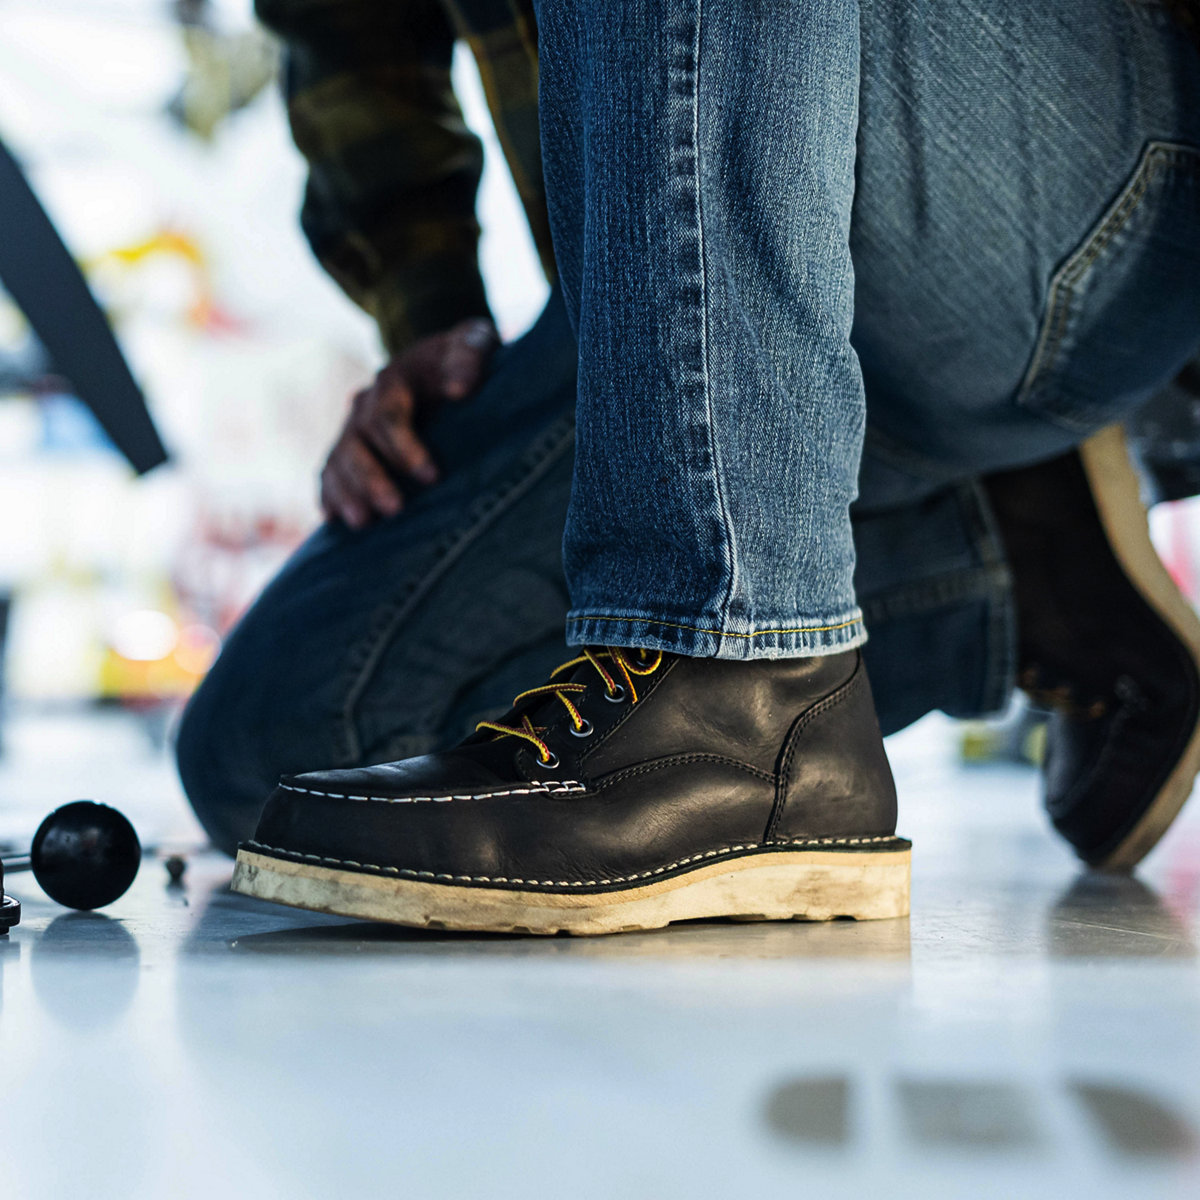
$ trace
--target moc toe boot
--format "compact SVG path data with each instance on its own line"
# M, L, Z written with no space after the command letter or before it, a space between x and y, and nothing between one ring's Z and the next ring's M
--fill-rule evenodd
M1130 869L1160 840L1190 794L1200 763L1200 621L1164 568L1150 540L1146 512L1121 428L1112 426L1070 453L1042 464L990 476L984 480L1013 571L1018 623L1018 682L1035 704L1051 711L1043 773L1045 806L1053 824L1089 866Z
M899 917L908 913L910 843L895 836L896 795L859 652L814 658L736 662L611 649L589 649L556 671L547 684L522 694L502 722L488 723L454 749L394 763L285 778L268 801L254 838L240 848L233 886L239 892L304 908L419 927L504 932L589 934L653 928L689 918L806 919Z

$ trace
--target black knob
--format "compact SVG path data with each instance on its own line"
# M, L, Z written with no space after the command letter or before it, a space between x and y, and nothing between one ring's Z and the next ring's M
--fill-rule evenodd
M43 820L34 837L30 852L30 865L38 883L50 898L67 907L90 910L112 903L126 892L136 876L141 858L141 846L134 828L125 816L116 809L92 801L82 800L67 804L53 811Z

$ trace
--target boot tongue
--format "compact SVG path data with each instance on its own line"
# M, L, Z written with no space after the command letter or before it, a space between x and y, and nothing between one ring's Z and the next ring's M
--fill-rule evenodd
M548 683L583 683L591 694L607 691L608 686L603 676L592 662L585 660L571 670ZM526 713L535 726L545 725L562 714L564 709L561 701L550 692L531 700L528 707L512 710ZM589 647L617 688L627 691L629 686L624 673L611 656L611 652L606 647ZM655 652L630 649L621 652L630 667L642 667ZM635 691L640 694L643 688L639 675L631 670ZM582 699L583 693L573 691L565 693L573 703Z
M495 719L497 723L517 729L523 727L523 718L527 716L535 728L544 728L564 714L565 710L562 703L554 693L548 692L520 702ZM543 681L548 684L582 683L590 689L597 687L603 689L605 685L602 678L591 663L585 660L568 673ZM529 744L518 738L507 737L487 728L470 734L465 743L477 746L484 743L494 743L498 752L512 752ZM582 697L582 692L572 691L565 694L574 701Z
M544 727L564 714L565 710L561 700L552 693L546 693L538 697L533 697L513 709L507 717L502 719L503 723L520 723L521 715L527 715L535 727ZM603 679L591 663L585 660L572 670L546 682L557 684L583 684L591 691L605 688ZM564 694L575 703L582 698L583 692L569 691ZM605 660L604 665L611 675L616 674Z
M543 728L558 720L565 712L562 702L553 692L547 692L516 704L496 719L498 724L519 728L523 726L523 718L527 716L535 728ZM553 679L546 679L545 684L583 684L591 691L606 688L603 678L592 663L586 659L571 670ZM603 647L592 648L614 681L624 686L620 671L612 661ZM500 744L514 741L490 730L482 730L468 738L471 742L496 740ZM564 693L574 702L582 699L583 694L575 690Z
M527 716L536 729L544 728L564 715L565 710L561 700L551 691L521 702L497 719L497 723L517 728L522 727L523 718ZM606 690L607 686L602 675L591 661L585 659L568 672L546 682L550 684L584 684L593 695L596 689ZM590 647L616 686L627 689L623 672L612 659L608 650L603 647ZM495 739L499 745L513 740L489 730L483 730L467 739L473 743ZM638 658L649 652L630 650L625 652L628 661L638 666ZM583 692L569 691L564 694L575 704L583 698Z

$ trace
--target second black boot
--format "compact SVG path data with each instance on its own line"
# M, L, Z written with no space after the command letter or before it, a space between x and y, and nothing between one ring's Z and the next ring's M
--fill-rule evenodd
M1146 512L1121 428L1113 426L1053 461L990 476L984 481L1013 572L1019 635L1019 684L1037 704L1052 710L1044 769L1045 804L1053 824L1088 865L1130 869L1158 842L1187 800L1200 767L1200 621L1163 566L1150 539Z
M826 657L735 662L609 648L589 649L554 673L549 683L520 695L509 714L449 751L373 767L313 773L283 779L267 804L254 838L240 848L233 886L238 892L303 908L422 927L522 933L599 933L647 929L690 918L805 919L900 917L908 913L910 844L895 835L896 797L864 668L856 650Z

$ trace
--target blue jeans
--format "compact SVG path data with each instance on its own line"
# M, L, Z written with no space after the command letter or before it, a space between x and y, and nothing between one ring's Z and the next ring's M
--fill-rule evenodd
M734 0L540 0L538 10L542 141L556 257L580 346L575 480L563 543L569 592L568 642L647 646L693 655L743 658L832 652L863 642L850 518L868 412L872 455L862 482L865 505L889 504L978 472L1048 456L1126 413L1177 374L1200 342L1200 213L1196 203L1200 84L1195 50L1156 7L1111 0L1016 6L992 0L811 0L794 6Z
M937 708L964 716L998 707L1012 688L1014 630L1008 571L977 476L994 468L1053 455L1139 408L1200 348L1200 62L1157 8L1109 0L1018 12L996 0L908 4L813 2L762 29L731 0L703 14L627 0L622 4L556 5L541 18L546 152L567 308L556 295L531 333L499 353L489 380L470 402L442 410L429 434L446 476L395 518L357 534L329 525L314 533L242 621L186 712L178 743L180 774L201 821L225 849L251 832L261 803L281 772L391 760L453 742L564 658L563 619L571 609L570 637L738 657L833 650L871 636L864 650L885 732ZM582 146L598 154L607 143L623 164L577 162Z

